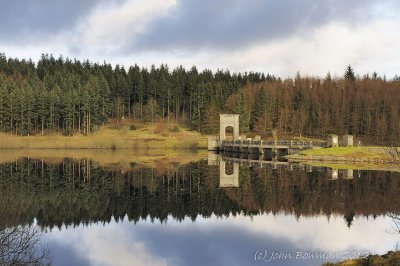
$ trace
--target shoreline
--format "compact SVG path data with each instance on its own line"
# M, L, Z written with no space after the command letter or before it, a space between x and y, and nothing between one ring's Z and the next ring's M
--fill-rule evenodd
M292 161L289 160L289 162L294 163L299 163L316 167L322 167L334 169L358 170L381 171L400 172L400 165L397 163L393 163L381 162L377 163L369 162L362 162L340 161L318 161L312 160Z
M386 152L384 147L336 147L332 148L328 148L313 150L308 150L304 151L299 154L289 155L284 157L290 162L308 164L308 165L342 169L365 170L394 171L400 171L400 167L399 160L390 157Z
M389 251L386 253L382 255L375 254L371 254L365 257L363 257L352 259L348 259L343 261L337 262L328 262L323 264L322 266L353 266L374 265L399 265L400 261L400 251L396 250L392 251Z
M20 136L13 135L5 133L0 133L0 150L21 149L90 149L107 150L130 149L140 150L153 149L200 149L207 148L207 137L200 134L200 133L175 124L160 123L154 124L143 124L124 121L124 123L116 124L108 124L102 127L97 131L89 135L78 134L71 136L64 136L59 134Z
M333 156L308 156L300 155L296 154L298 155L293 155L285 156L286 160L287 158L289 162L312 162L333 163L357 163L378 164L394 164L398 163L397 161L386 158L367 159L362 157L356 158L337 157Z
M331 162L340 163L361 163L384 164L388 164L397 163L400 161L398 159L391 157L385 149L385 147L379 146L369 146L365 147L336 147L316 149L305 150L297 154L285 156L286 159L293 162L306 162L313 161L324 162L333 163Z
M24 158L28 158L38 160L43 160L43 162L62 162L63 159L68 158L75 160L87 160L95 162L104 167L109 168L127 171L129 171L136 167L153 167L157 166L168 167L197 162L200 160L208 158L205 150L197 150L183 149L179 150L167 149L152 149L146 150L130 149L108 150L101 150L104 152L99 152L99 149L10 149L5 152L0 151L0 163L6 163L15 161Z
M131 136L122 134L119 136L106 136L98 134L87 136L82 135L69 137L63 136L13 136L0 134L0 151L13 150L52 149L70 149L81 150L86 149L109 150L116 150L131 149L135 150L158 149L174 149L181 150L190 149L194 150L207 148L205 137L198 135L170 136Z
M34 148L26 147L28 148L22 147L16 147L0 148L0 153L3 151L8 151L23 150L27 151L34 150L64 150L68 151L68 150L72 151L77 150L98 150L110 152L121 151L123 150L142 151L172 150L177 151L194 151L192 152L200 151L204 151L208 149L204 147L161 147L157 148L157 147L150 146L152 147L118 147L114 148L104 147L65 147L67 148L61 147L38 147Z

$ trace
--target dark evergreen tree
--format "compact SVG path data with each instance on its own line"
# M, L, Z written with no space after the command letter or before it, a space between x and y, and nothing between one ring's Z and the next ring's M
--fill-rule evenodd
M352 65L348 65L348 67L346 69L344 76L345 79L351 81L355 81L356 79L355 74L351 66Z

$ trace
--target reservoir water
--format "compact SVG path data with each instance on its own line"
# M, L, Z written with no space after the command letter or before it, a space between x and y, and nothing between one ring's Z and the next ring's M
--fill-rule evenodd
M124 164L106 164L84 159L58 158L19 158L2 162L0 166L0 244L1 263L10 263L15 256L12 249L23 249L18 260L38 259L37 262L58 265L308 265L314 265L372 254L382 254L399 248L400 242L399 226L400 222L400 172L315 167L281 162L257 162L257 160L223 158L215 155L185 163L167 159L144 163L132 157Z

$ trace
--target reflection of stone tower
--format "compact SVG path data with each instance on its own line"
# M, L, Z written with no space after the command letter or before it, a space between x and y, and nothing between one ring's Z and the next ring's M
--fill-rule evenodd
M226 162L222 160L220 162L220 182L219 186L220 188L239 187L239 164L237 163L233 163L233 169L232 173L226 173Z
M328 168L328 173L330 176L330 180L337 180L339 175L338 174L338 169L330 168Z
M239 140L239 115L237 114L220 114L220 139L218 140L222 141L225 140L226 136L226 130L228 127L232 127L233 129L233 140Z
M344 169L343 172L343 179L353 179L353 170L351 169Z
M218 165L220 164L220 158L221 156L213 152L208 152L208 164L209 166Z

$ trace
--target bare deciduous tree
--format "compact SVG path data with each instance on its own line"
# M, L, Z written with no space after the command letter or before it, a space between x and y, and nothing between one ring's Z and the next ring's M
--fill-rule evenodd
M400 234L400 214L398 213L389 213L386 215L392 219L392 225L391 223L392 228L392 232L390 233L396 233Z
M41 231L37 228L26 226L17 226L0 230L0 265L50 265L49 254L48 249L39 244L42 235Z
M396 162L400 162L400 147L396 146L387 146L389 147L385 147L385 152L389 155L392 160Z

